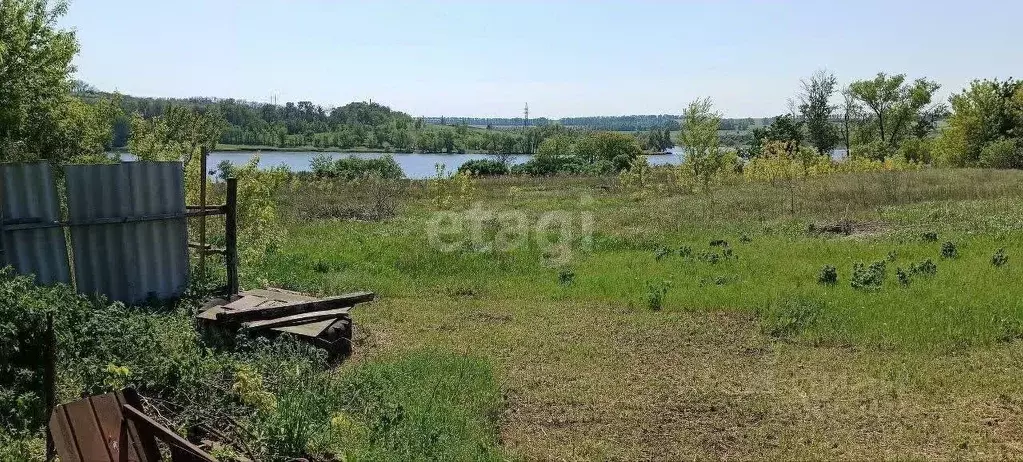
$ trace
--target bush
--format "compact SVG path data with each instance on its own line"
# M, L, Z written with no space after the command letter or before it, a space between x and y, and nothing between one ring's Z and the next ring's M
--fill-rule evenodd
M656 282L648 282L647 286L646 303L648 308L653 311L660 311L663 307L663 303L667 293L671 286L671 281L658 281Z
M886 278L886 265L885 261L881 260L866 266L862 263L858 262L854 264L851 281L851 285L854 289L865 290L877 290L881 288Z
M829 285L833 285L837 283L838 279L837 270L834 266L830 265L824 265L818 273L817 280L819 284Z
M942 244L941 250L941 254L943 258L948 259L952 259L957 257L958 253L956 245L952 241L947 241Z
M930 276L934 276L937 271L937 267L931 259L926 259L919 263L911 264L910 269L910 273L916 275Z
M463 163L458 169L458 173L465 173L477 176L492 176L505 175L509 173L509 167L501 162L489 159L474 159Z
M1002 139L988 143L981 149L980 158L980 162L981 166L990 168L1011 169L1018 169L1023 168L1023 144L1017 139Z
M347 180L353 180L372 176L384 179L399 179L404 178L404 173L398 164L390 154L379 158L361 158L352 155L334 160L326 155L318 155L310 163L311 170L315 176L323 178L335 178Z
M1004 248L999 248L992 257L991 261L993 266L999 267L1004 266L1008 261L1008 257L1006 253Z

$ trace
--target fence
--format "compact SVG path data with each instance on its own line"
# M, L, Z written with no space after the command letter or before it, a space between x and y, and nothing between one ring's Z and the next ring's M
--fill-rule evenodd
M187 218L195 216L228 215L228 249L214 250L202 245L201 253L222 252L228 264L228 288L237 288L236 253L234 246L234 200L224 206L187 208L184 199L184 176L181 162L128 162L108 165L70 165L57 172L47 163L0 164L0 264L10 265L21 274L34 274L39 284L72 283L80 293L105 295L114 300L131 303L181 296L189 281ZM234 199L236 183L229 183L229 199ZM66 192L66 204L60 204L61 190Z

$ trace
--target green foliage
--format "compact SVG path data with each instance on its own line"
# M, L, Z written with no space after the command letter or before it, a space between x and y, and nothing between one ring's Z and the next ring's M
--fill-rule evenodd
M937 83L922 78L907 84L905 74L891 75L879 73L874 79L857 81L849 85L849 93L854 99L863 104L871 111L871 117L865 120L862 132L865 137L860 144L867 145L874 141L878 142L875 148L865 153L857 148L856 155L879 160L897 150L902 141L910 137L922 138L934 129L936 121L948 112L943 105L931 105L933 96L940 87Z
M564 268L559 271L558 277L558 281L560 285L570 285L575 279L575 273L569 268Z
M648 281L645 299L647 308L653 311L660 311L663 307L665 298L672 285L671 281L663 280L658 280L656 281Z
M1006 169L1011 168L1018 169L1023 168L1023 138L1011 138L993 141L983 146L980 155L980 166L988 168L997 168Z
M139 112L133 115L131 121L131 137L128 142L128 150L141 160L159 161L164 160L181 160L187 165L203 151L210 152L215 148L224 126L224 119L217 110L203 110L182 106L171 106L163 115L145 119Z
M925 241L930 242L936 242L938 239L938 235L937 233L932 231L928 231L921 234L921 238Z
M618 173L629 169L636 158L642 154L642 150L634 137L616 132L594 132L580 139L575 148L575 155L587 164L601 166L597 168L603 173Z
M371 176L388 180L404 179L404 173L393 156L388 155L378 158L362 158L354 156L343 157L333 160L327 155L318 155L311 162L311 170L314 175L321 178L336 178L350 181Z
M698 185L699 189L709 193L711 185L723 170L727 162L725 151L719 147L718 131L720 123L720 115L713 111L710 99L695 100L684 110L681 132L679 138L679 145L684 148L686 154L681 169L684 175L694 180Z
M834 266L830 265L824 265L818 273L817 278L817 283L825 285L835 285L838 281L838 277L837 270Z
M851 281L851 286L855 289L870 291L879 290L882 286L886 278L886 264L884 260L879 260L867 266L860 262L854 263Z
M989 166L999 168L1020 168L1020 139L1023 135L1023 82L1012 79L1002 81L996 80L974 80L970 87L951 97L952 113L936 144L936 149L941 161L947 165L962 167Z
M946 259L953 259L957 257L958 253L957 246L951 241L947 241L942 244L941 249L941 256Z
M471 175L464 173L446 174L443 165L437 164L435 176L427 181L426 189L433 206L439 209L460 209L468 207L477 196L477 180Z
M476 176L496 176L509 174L510 170L505 163L499 161L488 159L474 159L466 162L461 165L458 170L459 173L467 173Z
M931 259L926 259L918 263L914 263L910 265L910 273L914 275L918 275L930 277L936 275L937 271L937 267Z
M653 151L662 152L675 146L671 138L670 130L667 128L662 129L656 128L651 128L648 132L638 136L643 149Z
M800 149L804 136L805 121L797 119L791 115L787 114L775 117L772 123L764 128L754 128L752 132L752 142L747 148L740 151L740 156L747 160L756 159L764 154L763 147L777 143L781 143L790 158Z
M89 105L71 96L73 66L72 61L78 50L78 45L73 31L58 29L58 23L67 10L67 2L59 1L52 5L46 0L4 0L0 5L0 161L28 161L41 159L53 162L80 161L101 158L111 139L110 127L118 110L113 98L106 98L97 105Z
M247 164L234 168L234 174L238 181L238 237L240 248L239 256L244 266L252 266L278 250L285 239L287 234L280 217L278 194L287 183L290 177L289 171L285 165L263 169L259 167L260 158L256 155Z
M763 332L773 337L780 338L789 338L797 336L817 323L826 306L821 301L797 297L774 301L761 311Z
M991 264L997 267L1001 267L1008 263L1008 256L1006 253L1004 248L999 248L994 254L991 259Z
M835 107L830 104L830 100L834 92L837 81L834 75L821 70L817 72L809 79L801 82L802 88L799 109L805 123L808 140L815 146L820 154L829 155L838 142L838 134L836 128L832 123L832 113Z
M896 270L896 278L900 285L904 286L908 286L911 281L910 274L905 271L899 266Z

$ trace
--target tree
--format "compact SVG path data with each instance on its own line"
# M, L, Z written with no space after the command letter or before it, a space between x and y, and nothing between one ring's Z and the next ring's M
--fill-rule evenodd
M874 79L854 82L849 85L849 92L856 100L863 103L873 114L873 118L870 122L876 124L880 150L876 155L881 156L897 147L900 141L909 135L919 136L926 133L927 129L944 111L944 105L931 106L932 96L941 87L937 83L921 78L907 84L905 73L891 76L884 73L879 73Z
M800 102L799 109L806 127L807 137L816 148L819 153L829 155L837 143L837 135L835 127L831 122L831 118L834 107L829 103L837 82L833 74L820 69L810 79L801 81L802 90L799 96Z
M70 77L75 69L71 62L79 48L73 31L57 29L57 20L67 12L67 2L58 2L51 7L47 0L2 0L0 4L0 161L41 159L57 162L102 155L111 138L111 129L116 109L115 104L86 105L69 94L75 83Z
M752 132L752 141L750 147L741 153L747 160L756 158L761 155L763 145L770 142L781 142L785 146L785 150L791 155L798 151L801 147L804 135L804 121L796 119L791 113L775 117L771 125L763 128L755 128Z
M843 113L842 136L846 150L846 157L851 157L852 153L852 148L851 137L854 126L859 123L862 109L851 91L848 87L842 90L843 102Z
M709 194L714 180L723 169L726 164L725 152L719 147L718 131L720 123L720 115L713 111L711 99L707 98L692 101L682 115L682 124L679 139L679 144L684 150L684 159L681 167L683 172L698 182L701 186L703 191Z
M643 152L635 137L620 133L602 131L592 133L584 137L577 143L575 148L577 156L586 163L597 165L597 169L602 173L618 172L629 169L636 158Z
M1023 145L1023 82L1012 79L1002 81L996 80L973 81L969 88L950 98L952 113L936 143L938 155L942 161L950 165L962 167L971 166L983 166L1001 168L1020 168L1023 159L1015 159Z

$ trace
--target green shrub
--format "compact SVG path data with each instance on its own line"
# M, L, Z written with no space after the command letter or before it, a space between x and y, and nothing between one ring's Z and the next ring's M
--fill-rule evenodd
M946 259L953 259L957 257L958 253L956 245L952 241L947 241L942 244L941 251L941 256Z
M649 309L653 311L660 311L663 307L664 300L671 286L671 282L669 281L647 282L646 304Z
M910 269L910 273L914 275L930 276L934 276L937 271L937 267L935 263L930 259L925 259L919 263L915 263L911 264Z
M831 265L824 265L818 273L817 278L817 282L820 284L829 285L833 285L837 283L838 279L837 269Z
M868 267L860 262L854 264L851 280L851 285L854 289L865 290L877 290L881 288L886 278L886 265L884 260L873 262Z
M908 286L911 281L910 274L905 271L900 267L896 269L896 274L897 280L901 286Z
M510 172L508 166L501 162L489 159L474 159L464 163L457 169L458 173L465 173L477 176L492 176L505 175Z
M559 273L558 277L558 281L560 285L569 285L573 282L575 278L575 274L572 270L568 268L563 268Z
M1004 138L987 144L981 149L980 158L981 166L990 168L1013 169L1023 168L1023 144L1019 139L1009 138Z
M352 155L334 160L326 155L318 155L311 161L310 168L314 175L323 178L335 178L347 180L353 180L372 176L384 179L399 179L404 178L404 173L393 156L388 155L378 158L361 158Z
M999 248L992 257L991 261L993 266L999 267L1004 266L1008 261L1008 257L1006 253L1004 248Z

